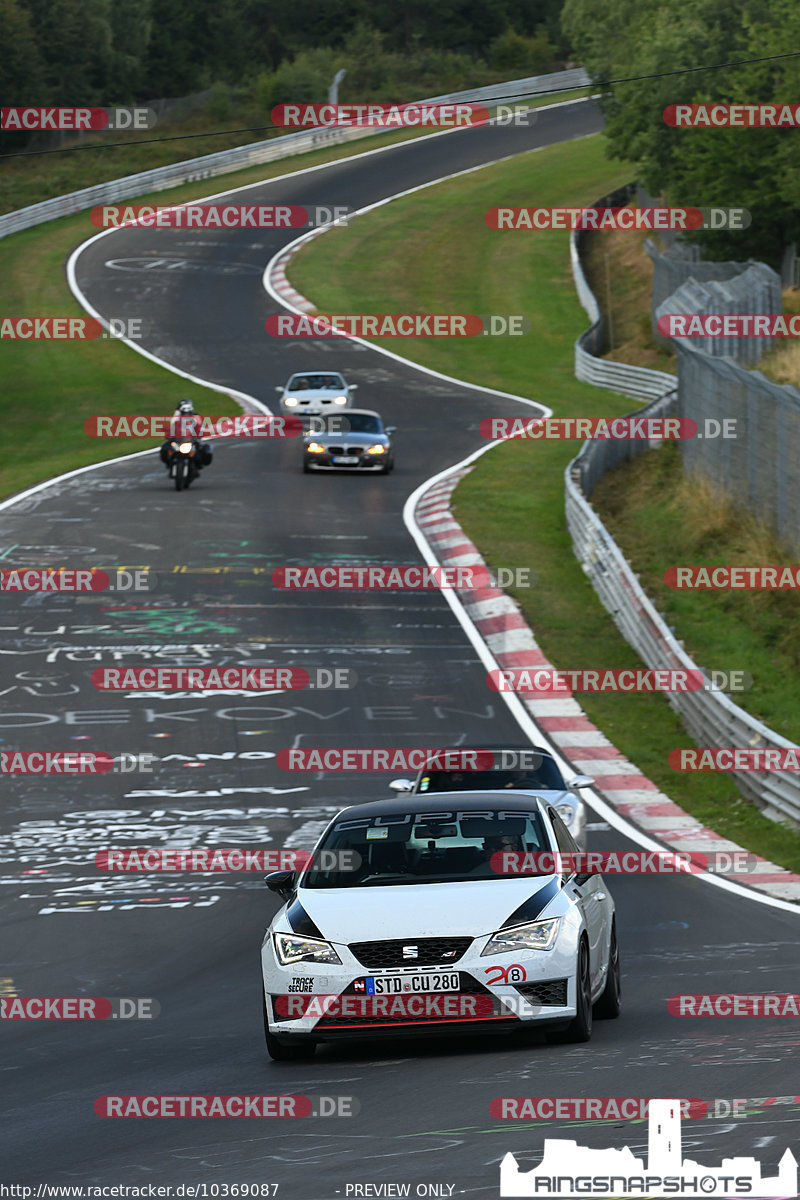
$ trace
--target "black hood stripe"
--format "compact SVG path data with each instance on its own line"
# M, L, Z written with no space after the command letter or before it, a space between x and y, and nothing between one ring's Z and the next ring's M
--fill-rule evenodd
M302 936L324 939L320 931L297 899L295 899L289 906L286 912L288 922L295 933Z
M501 928L506 928L535 920L551 900L558 894L561 889L560 877L555 877L548 884L526 900L508 917Z

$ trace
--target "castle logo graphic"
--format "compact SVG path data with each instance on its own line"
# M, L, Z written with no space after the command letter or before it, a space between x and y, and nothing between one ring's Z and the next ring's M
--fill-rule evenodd
M511 1152L505 1155L500 1168L500 1197L571 1197L576 1195L625 1197L666 1196L675 1198L710 1197L727 1200L766 1198L797 1200L798 1163L788 1147L780 1160L776 1177L762 1177L760 1162L753 1157L724 1159L720 1167L710 1168L682 1156L680 1102L676 1099L654 1099L650 1101L647 1166L627 1148L598 1150L578 1146L574 1140L545 1139L541 1165L523 1173Z

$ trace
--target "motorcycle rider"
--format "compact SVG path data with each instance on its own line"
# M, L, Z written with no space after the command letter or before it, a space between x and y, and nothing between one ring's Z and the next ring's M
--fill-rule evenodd
M177 435L182 441L190 437L198 449L195 460L198 471L205 465L209 465L212 459L212 451L203 441L198 434L202 418L195 412L192 400L188 398L182 398L179 403L173 416L182 420ZM163 462L168 466L170 479L173 477L173 457L170 443L172 439L168 439L161 445L160 454Z

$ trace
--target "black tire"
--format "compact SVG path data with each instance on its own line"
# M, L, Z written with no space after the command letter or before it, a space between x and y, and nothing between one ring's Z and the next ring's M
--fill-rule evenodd
M184 477L184 489L188 489L192 481L196 478L198 473L196 468L193 463L190 461L186 463Z
M184 460L182 458L178 458L175 463L175 470L174 477L176 490L180 491L184 485L183 481L185 466Z
M268 1054L273 1061L301 1061L313 1058L316 1048L316 1043L310 1040L299 1042L294 1045L283 1044L276 1039L269 1029L266 1001L262 990L262 1005L266 1046Z
M620 959L615 920L612 924L609 959L609 968L605 987L603 992L595 1004L593 1010L594 1017L598 1019L614 1019L619 1017L621 1009L621 982Z
M307 474L312 473L309 465L305 460L303 463L303 473Z
M591 986L588 943L583 939L580 946L576 979L576 1015L564 1031L548 1034L548 1041L559 1044L570 1043L585 1043L591 1039L593 1022L592 1017Z

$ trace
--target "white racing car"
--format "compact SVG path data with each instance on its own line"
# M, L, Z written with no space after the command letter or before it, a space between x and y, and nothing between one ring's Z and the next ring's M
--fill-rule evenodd
M277 1061L309 1057L317 1043L341 1039L519 1031L544 1027L551 1039L584 1042L591 1037L593 1016L615 1018L620 1010L620 973L613 898L601 876L574 874L568 863L548 856L578 851L555 806L537 797L512 791L400 796L346 808L335 817L316 846L310 865L302 873L278 872L267 877L267 885L286 900L265 933L262 948L264 1020L268 1053ZM506 851L518 866L509 874Z
M528 745L487 746L494 756L493 766L484 770L455 770L437 766L420 769L415 780L395 779L388 786L395 792L428 793L506 789L530 792L543 798L555 807L580 849L586 849L586 808L577 791L594 785L593 778L580 774L566 782L553 756L546 748Z
M285 386L276 385L276 391L280 392L280 411L302 417L317 416L330 412L341 412L353 406L353 394L358 384L348 384L340 373L331 371L316 371L301 372L292 375Z

